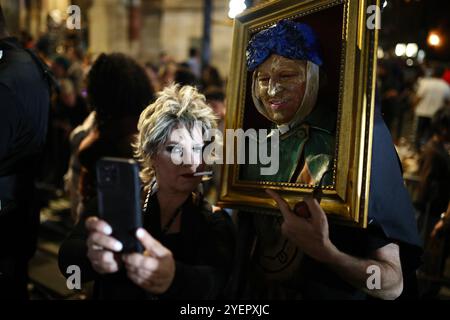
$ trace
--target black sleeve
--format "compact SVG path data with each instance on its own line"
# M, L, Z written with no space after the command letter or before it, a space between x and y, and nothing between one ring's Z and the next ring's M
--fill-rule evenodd
M367 244L366 242L367 253L369 254L388 245L392 243L397 243L397 241L392 240L387 237L384 233L380 226L379 226L375 224L372 224L368 226L366 234L366 238Z
M0 160L4 158L7 154L11 147L15 134L18 129L19 118L18 101L10 90L5 86L0 83Z
M193 299L208 300L212 299L223 298L223 293L225 288L228 283L234 254L235 240L233 224L227 213L222 212L211 214L205 234L203 244L199 249L199 263L195 265L191 265L176 261L176 271L174 280L171 286L167 292L160 297L164 299Z
M333 243L340 250L355 257L366 258L370 256L375 251L391 243L396 243L396 241L388 238L381 227L374 222L370 223L366 229L355 228L348 226L334 224L330 224L330 238Z

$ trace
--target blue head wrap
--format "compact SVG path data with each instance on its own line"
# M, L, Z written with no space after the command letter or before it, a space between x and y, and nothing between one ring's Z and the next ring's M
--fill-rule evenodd
M305 24L299 23L289 20L282 20L275 25L267 29L261 31L254 35L248 44L246 53L248 70L253 71L267 59L272 54L276 54L291 59L305 60L310 61L319 66L323 64L319 49L317 38L311 27Z

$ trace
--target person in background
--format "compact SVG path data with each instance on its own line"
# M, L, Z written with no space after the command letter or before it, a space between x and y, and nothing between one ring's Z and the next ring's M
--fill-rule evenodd
M82 94L84 87L84 83L85 75L83 66L84 56L83 52L81 48L72 46L68 48L67 52L67 56L70 62L70 66L68 70L68 77L72 80L77 94Z
M35 51L38 56L46 65L50 67L52 64L51 56L52 54L51 50L51 46L49 37L45 35L45 36L40 37L36 43L35 47Z
M221 88L213 87L209 87L204 94L205 94L207 104L211 107L213 111L217 118L217 124L218 128L224 136L225 124L225 116L226 112L225 99L225 95ZM217 202L220 189L221 175L222 165L214 164L213 167L213 175L211 179L204 182L204 188L205 194L208 198L208 199L213 205Z
M80 144L78 151L79 160L82 167L80 178L80 189L81 203L79 208L82 212L84 206L96 195L96 180L95 167L98 160L103 157L133 158L132 143L137 132L137 125L140 113L154 98L154 91L144 69L133 59L123 54L117 53L111 54L101 54L95 62L88 75L87 80L88 102L96 113L94 126Z
M159 70L159 79L160 87L163 88L170 85L171 84L175 81L175 75L177 71L177 64L173 62L170 61L165 64L161 65L160 69Z
M416 206L421 213L419 221L419 225L426 243L433 227L438 221L442 212L446 211L447 206L450 198L450 107L443 107L436 112L431 121L431 128L432 136L424 147L420 162L420 182L418 195Z
M188 85L196 87L200 86L199 85L199 81L198 79L186 63L182 63L177 66L177 69L175 73L174 80L175 83L181 85L181 86Z
M207 102L211 107L218 118L218 127L222 132L224 129L224 124L226 112L225 97L223 90L219 87L209 87L204 93Z
M443 80L450 86L450 69L446 69L443 76Z
M57 56L53 61L51 67L51 69L54 75L58 80L68 78L68 72L71 65L71 62L65 57L61 56Z
M152 86L156 92L158 92L162 89L161 86L158 75L158 71L159 71L158 67L154 64L150 62L147 62L145 65L145 69L152 85Z
M436 299L441 289L442 283L445 278L445 270L447 258L449 257L450 251L450 200L449 202L446 211L440 214L440 218L434 226L432 226L432 231L427 237L427 244L423 259L424 262L419 271L420 289L422 299Z
M27 286L28 282L28 261L35 253L39 220L39 209L36 204L35 175L46 137L49 107L50 103L50 80L46 77L49 71L43 62L39 60L37 56L23 49L16 38L9 37L6 27L5 19L0 4L0 182L0 300L7 299L19 299L23 300L28 298Z
M202 75L201 68L200 54L199 50L197 48L191 47L189 50L189 57L186 63L190 70L194 75L197 79L200 79Z
M421 148L431 136L431 120L437 110L447 103L450 98L450 87L442 78L444 71L440 66L434 69L433 77L423 78L419 80L417 89L413 105L415 109L415 113L417 126L415 142L417 150L420 151Z
M209 65L208 65L203 68L202 73L201 82L203 90L203 91L207 91L210 87L215 87L221 89L222 89L224 85L221 77L217 68L213 66Z
M402 105L400 102L400 96L404 86L404 81L401 69L395 62L381 61L377 70L378 78L378 85L380 89L382 110L383 118L393 137L394 141L399 140L398 127L400 124L400 119L402 111Z
M95 121L96 115L95 111L92 111L82 124L76 127L71 133L69 138L71 151L68 169L64 177L64 189L70 199L71 213L72 220L77 223L79 218L78 214L81 204L81 197L79 187L82 168L79 159L78 150L81 143L91 131L95 129Z
M69 138L72 130L83 122L89 113L85 99L81 95L77 93L72 80L68 79L60 79L60 91L55 100L51 109L50 116L51 125L48 137L48 145L46 162L48 176L46 180L48 182L57 189L63 190L63 177L67 170L70 157L70 145Z

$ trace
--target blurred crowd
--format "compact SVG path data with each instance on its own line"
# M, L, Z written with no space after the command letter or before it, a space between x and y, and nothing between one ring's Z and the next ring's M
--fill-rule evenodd
M95 163L102 156L133 157L131 143L137 131L137 123L140 112L156 98L156 93L173 83L195 86L203 93L219 120L219 126L223 131L225 112L225 81L213 65L202 65L199 50L193 47L189 50L186 61L177 61L162 51L156 61L138 62L124 54L102 54L96 58L88 54L81 40L70 35L61 40L45 35L36 41L23 32L21 41L24 46L34 50L51 69L58 84L54 91L48 131L47 144L38 186L46 194L48 199L65 196L70 198L72 217L75 222L84 205L95 195ZM402 164L405 181L415 204L418 224L426 249L424 274L441 277L445 266L445 257L449 249L449 232L439 225L441 214L450 210L450 71L445 65L423 63L407 66L402 59L384 59L379 61L377 83L377 95L384 119L390 131ZM209 199L213 204L217 199L217 191L219 180L219 169L213 179L205 184ZM440 265L430 267L426 260L435 262L438 253ZM436 238L443 244L437 253L433 251L436 246ZM431 285L426 294L435 294L436 286Z
M72 216L75 222L81 205L95 192L94 175L95 161L104 156L133 157L131 143L137 131L137 123L140 112L156 98L156 93L173 83L195 86L203 93L219 119L219 127L223 129L225 112L225 82L217 68L211 65L202 65L198 48L189 48L186 61L177 61L162 51L156 61L139 62L123 54L102 54L96 58L88 54L80 38L70 35L56 39L49 33L34 41L27 33L22 33L20 41L25 48L32 49L50 68L57 82L53 95L49 123L47 143L38 186L47 199L66 196L70 197ZM218 173L210 181L205 183L206 191L213 203L217 195Z
M446 258L449 252L449 230L442 223L445 212L450 212L450 71L444 64L419 64L408 67L402 59L396 60L381 60L378 69L378 87L383 116L387 126L390 130L400 158L404 172L404 178L416 208L419 231L425 246L424 264L422 268L422 279L424 279L424 295L436 295L439 287L439 283L444 277Z

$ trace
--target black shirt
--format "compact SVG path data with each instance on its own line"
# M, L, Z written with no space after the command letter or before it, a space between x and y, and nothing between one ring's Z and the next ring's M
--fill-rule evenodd
M98 275L92 268L87 256L86 240L87 236L84 226L86 216L82 218L73 231L61 246L59 254L59 263L61 272L66 276L65 271L69 265L80 265L83 282L96 280L96 298L107 299L212 299L221 297L227 282L233 258L234 246L234 238L232 222L228 215L224 212L213 213L210 205L203 201L198 202L189 198L183 207L181 215L181 229L179 234L163 234L161 230L159 207L155 193L144 215L144 228L154 237L172 252L175 260L176 270L174 279L168 291L162 295L154 296L133 284L126 276L124 269L114 274L103 276ZM89 212L96 212L95 206L95 199L92 200Z
M368 218L369 224L367 230L341 226L330 221L330 239L337 248L346 253L359 258L367 258L374 251L390 243L399 244L404 284L404 298L414 296L415 271L420 264L422 251L411 201L403 182L399 160L394 148L390 134L381 117L379 108L375 111ZM265 261L278 259L283 263L273 264L274 269L267 269L258 276L255 272L258 261L253 259L254 243L258 244L257 235L274 233L274 237L265 243L276 243L280 231L275 232L277 224L265 223L273 228L258 232L258 223L263 217L254 218L251 212L240 212L235 268L233 272L233 284L230 291L231 296L235 298L296 299L368 299L367 294L353 287L326 266L301 253L293 246L286 245L279 255L269 256ZM267 281L262 280L269 277L276 279ZM276 269L280 264L283 268Z

